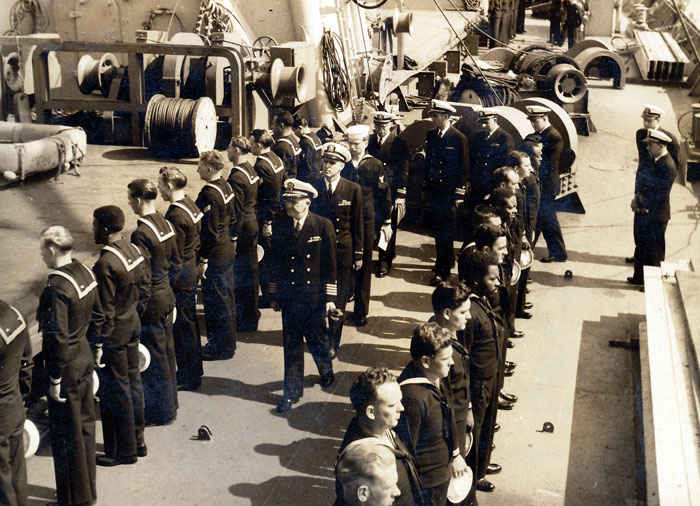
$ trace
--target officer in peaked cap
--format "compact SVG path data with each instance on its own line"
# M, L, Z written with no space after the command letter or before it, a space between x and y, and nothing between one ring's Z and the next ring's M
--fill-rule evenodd
M431 228L434 232L436 247L435 276L431 283L436 284L449 276L454 263L454 250L453 245L456 230L456 207L466 199L466 186L468 182L469 155L468 142L464 135L451 125L449 117L457 112L450 103L432 99L430 113L435 128L427 133L425 146L426 160L425 188L430 212Z
M550 109L543 106L535 105L526 107L526 113L535 131L540 137L542 145L542 159L539 169L539 176L541 184L541 200L537 223L536 240L540 231L545 239L548 250L547 256L542 258L542 262L563 262L567 260L566 248L558 219L554 202L560 190L560 179L559 164L564 145L561 134L551 125L548 119Z
M29 386L31 382L31 348L25 318L16 308L0 300L0 439L3 443L0 447L0 498L4 498L3 503L14 506L27 504L27 477L23 439L25 414L21 387Z
M324 321L334 308L338 292L336 280L336 239L333 225L327 219L310 212L311 201L318 196L317 190L308 183L293 178L285 181L282 198L286 212L276 216L273 224L272 247L269 253L271 260L271 283L267 288L272 300L272 308L282 311L284 359L284 397L276 408L279 413L290 411L303 395L303 383L304 369L303 346L304 338L318 368L321 379L321 386L325 388L333 384L334 378L328 336L324 329Z
M513 148L513 139L509 134L499 127L496 114L489 109L479 110L479 121L481 129L474 133L470 141L471 181L472 189L470 199L472 205L478 205L491 190L493 183L493 171L508 164L508 155Z
M390 215L391 223L391 236L385 249L380 248L377 269L377 277L384 277L390 272L392 263L396 255L396 243L400 219L405 215L410 155L410 150L405 140L399 135L395 125L395 118L392 113L380 111L375 113L374 120L375 132L369 136L367 152L384 164L387 181L391 190L392 206Z
M312 205L312 210L317 214L329 220L334 226L336 238L338 295L335 306L342 312L353 293L354 272L360 270L363 265L364 240L362 191L359 185L342 177L340 172L351 159L350 151L344 146L336 143L327 143L322 148L322 179L313 184L319 195ZM339 349L342 330L342 318L340 324L331 331L331 355L333 358Z
M638 159L637 170L638 172L644 161L649 161L649 152L646 141L649 129L655 129L661 131L671 139L671 143L668 144L667 148L677 167L680 166L679 156L680 146L676 137L669 131L660 126L661 120L665 112L662 108L652 104L646 104L643 109L641 115L643 125L635 132L635 140L638 152ZM625 258L625 262L631 264L635 261L634 255ZM637 230L634 231L635 245L637 241Z
M633 276L628 278L629 283L639 285L643 284L643 265L659 266L665 258L665 233L670 216L670 192L677 173L677 168L675 162L669 153L668 148L673 139L662 131L655 129L649 129L645 141L650 156L641 163L635 182L635 195L631 203L631 207L634 213L634 234L635 238L634 271Z
M347 135L350 148L351 158L342 171L341 176L360 185L362 189L364 237L363 260L362 268L356 272L354 293L355 297L354 314L355 321L358 326L364 326L367 322L370 298L372 271L372 256L375 234L382 233L388 237L392 236L391 223L391 213L392 205L390 184L387 180L384 163L367 152L369 133L369 127L365 125L353 125L348 128Z

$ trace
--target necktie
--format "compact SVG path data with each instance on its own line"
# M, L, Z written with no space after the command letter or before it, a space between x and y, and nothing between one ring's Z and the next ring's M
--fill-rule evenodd
M301 221L297 220L296 220L294 224L294 233L295 237L298 237L302 228Z
M333 191L331 183L328 183L327 190L327 195L329 200L331 200L333 197Z

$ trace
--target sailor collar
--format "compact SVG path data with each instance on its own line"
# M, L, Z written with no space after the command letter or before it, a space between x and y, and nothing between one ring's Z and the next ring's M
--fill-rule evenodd
M233 168L233 170L237 170L242 172L247 178L249 182L250 185L254 184L259 181L259 177L258 175L252 176L249 171L245 166L238 165Z
M316 142L313 137L308 134L302 134L302 136L300 137L308 139L311 143L315 150L318 150L320 147L320 145L317 146Z
M180 201L172 202L171 205L181 209L191 218L192 222L196 224L202 220L203 214L199 209L191 209L186 203L186 201Z
M12 311L4 311L0 316L0 343L4 343L5 345L9 345L22 331L26 329L26 323L20 312L15 308L8 304L2 304Z
M87 295L95 288L97 287L97 282L92 271L79 262L75 262L80 266L81 266L83 271L87 273L87 276L82 276L88 279L83 279L79 281L71 274L59 269L48 271L49 280L51 276L58 276L63 278L70 282L70 284L74 287L79 299L83 299Z
M299 155L301 153L301 149L298 148L293 141L285 137L283 137L278 140L278 142L284 142L289 144L292 148L293 152L295 156Z
M216 190L219 194L223 200L225 204L228 204L234 197L234 193L232 192L227 196L222 189L218 186L212 183L207 183L203 186L208 187L210 187Z
M175 234L174 230L171 224L167 220L163 219L163 221L169 230L160 230L158 226L154 223L145 217L139 217L137 220L138 223L142 223L148 227L153 233L160 243L162 243L174 236Z
M143 262L144 258L141 254L137 246L130 244L136 251L136 255L131 252L124 252L120 250L116 244L112 245L107 245L102 248L103 251L110 252L118 258L128 273L131 271Z
M268 164L274 173L276 174L280 172L284 169L284 167L283 163L280 163L277 167L270 159L263 155L259 155L258 158L268 163Z

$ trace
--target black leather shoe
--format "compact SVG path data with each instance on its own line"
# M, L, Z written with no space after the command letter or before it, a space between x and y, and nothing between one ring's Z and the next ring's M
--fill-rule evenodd
M333 347L331 347L329 351L329 356L331 359L332 360L336 358L337 356L337 350Z
M478 491L485 492L491 492L496 488L494 484L489 481L485 479L479 479L476 484L476 488Z
M509 339L507 339L505 344L507 349L508 348L511 349L515 347L515 344Z
M332 386L335 380L335 377L333 373L329 373L331 374L321 376L320 380L320 384L323 389L330 388L328 387Z
M521 311L516 314L516 318L525 319L531 319L533 316L534 315L530 312L526 310L522 310L524 311Z
M357 327L362 327L368 324L368 320L366 316L355 316L354 319L355 322Z
M136 456L132 456L130 457L120 457L119 460L119 464L126 465L134 464L137 462L138 458Z
M514 370L512 369L506 369L504 372L504 376L507 377L512 377L514 374Z
M512 410L514 405L512 402L504 401L506 400L499 399L498 404L498 409L507 410Z
M494 463L491 463L487 465L486 474L496 474L501 472L502 468L502 466L498 464Z
M632 277L628 277L627 280L628 283L634 285L643 285L644 283L643 279L640 279L642 280Z
M177 386L177 390L180 391L195 391L199 389L201 385L201 381L200 383L196 383L178 384Z
M494 432L498 432L501 428L501 427L500 423L496 423L494 426L493 430Z
M515 369L517 366L518 365L514 362L510 361L506 361L505 364L505 368L508 369Z
M376 276L376 277L381 278L382 278L388 275L389 271L388 264L387 266L384 262L380 263L377 269Z
M148 454L148 450L146 445L142 445L144 446L137 446L137 456L140 457L146 457Z
M564 262L568 261L566 256L562 257L556 257L549 255L551 256L544 257L539 260L544 263L560 262Z
M521 338L525 337L525 333L523 331L515 330L514 330L511 335L510 337L513 338Z
M499 394L500 398L501 398L511 403L515 403L519 400L517 395L501 391Z
M276 407L276 411L279 413L284 413L288 412L292 409L293 405L297 403L299 399L293 399L284 397Z
M523 305L523 309L529 310L533 308L534 307L532 303L530 302L525 302Z
M625 263L629 264L633 264L635 261L635 259L632 255L632 257L626 257L625 259Z
M493 451L497 448L496 447L495 443L492 443L491 448L492 452Z
M217 350L212 346L206 345L202 350L202 360L206 361L227 360L233 358L236 352L228 353L222 353Z
M120 464L119 460L109 457L105 455L101 455L96 457L96 463L98 466L107 467L111 467L116 466Z

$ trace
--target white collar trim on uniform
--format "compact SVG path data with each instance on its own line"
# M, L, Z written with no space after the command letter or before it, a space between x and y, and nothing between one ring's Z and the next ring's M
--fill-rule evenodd
M106 251L110 252L116 256L120 260L127 272L129 272L135 268L139 265L144 261L144 257L141 254L138 259L131 263L127 259L118 249L109 245L105 245L102 249ZM132 246L140 252L136 246L132 244Z
M221 196L224 201L225 204L227 204L233 199L234 195L232 192L227 198L226 196L221 188L211 183L207 183L203 186L214 188Z
M192 220L195 224L202 220L202 218L204 214L198 211L196 215L185 205L179 202L172 202L171 205L179 208L183 210L190 216Z
M171 225L167 220L164 220L170 231L164 234L160 232L156 226L148 220L142 217L137 219L137 222L142 223L148 226L152 231L161 244L175 235L174 230Z
M274 173L276 173L276 174L280 172L284 169L284 166L282 162L279 166L275 166L270 159L263 155L260 155L257 157L267 162L270 166Z
M75 279L69 274L60 270L53 270L48 272L49 276L54 275L60 276L67 280L72 284L78 295L78 299L82 299L89 293L97 286L97 282L91 270L86 267L82 264L79 264L87 271L92 279L92 282L86 287L81 287Z
M251 176L245 168L240 166L236 166L235 165L234 170L238 170L244 173L247 177L250 184L255 184L259 179L259 175Z
M19 321L19 325L9 334L6 332L10 332L10 329L4 329L0 326L0 337L8 346L26 327L26 323L20 312L15 308L8 304L8 307L13 310L16 314Z

